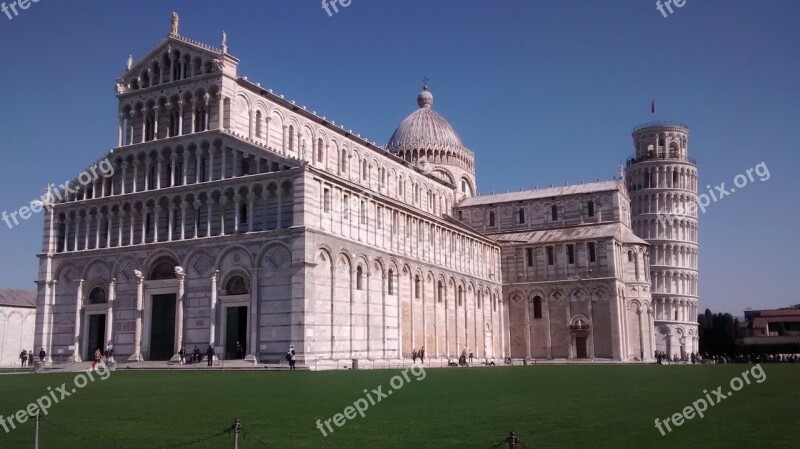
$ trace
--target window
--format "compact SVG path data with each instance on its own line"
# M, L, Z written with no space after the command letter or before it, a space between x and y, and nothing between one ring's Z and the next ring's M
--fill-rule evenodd
M457 304L459 307L462 306L463 300L463 290L461 286L459 286L458 289L458 297Z
M350 217L350 198L349 194L345 194L344 193L342 202L343 204L342 210L343 212L343 218L349 221Z
M394 273L392 269L389 269L387 278L388 286L387 291L388 289L388 295L394 295Z
M524 224L525 222L525 213L524 209L520 208L518 212L518 220L519 224Z
M288 151L292 152L293 150L294 152L294 128L291 124L288 129Z
M533 300L533 305L534 319L541 319L542 317L542 300L540 296L536 296Z
M437 299L439 303L442 303L443 301L443 285L441 281L439 281L437 287Z
M362 160L361 169L361 174L362 180L368 180L368 163L366 159L366 158Z
M415 276L414 289L414 295L416 299L420 299L421 295L421 283L420 279L418 275Z
M262 137L262 115L261 111L257 111L256 114L256 124L255 129L257 139Z
M463 221L463 213L460 209L457 213L458 219L459 221Z
M246 204L242 204L240 207L240 214L239 218L240 224L246 224L248 221L248 208ZM177 217L175 221L176 223L177 221Z
M343 149L341 152L340 163L340 168L339 166L340 173L342 172L346 172L347 170L347 155L346 150Z
M323 141L320 137L317 142L317 161L318 163L322 163L324 158L324 152Z
M595 244L594 242L590 242L586 245L588 246L589 260L591 262L596 262L596 251Z
M628 261L631 262L633 261L633 253L630 251L628 251Z
M363 269L360 265L358 268L357 266L356 277L356 289L359 290L363 290Z
M242 276L237 275L230 278L225 285L225 293L228 295L240 295L249 294L249 287Z
M595 215L594 202L592 201L588 201L587 205L588 207L588 216L590 217L594 217Z
M552 221L558 220L558 210L557 205L552 205L551 208L551 217Z
M496 222L495 213L493 212L489 212L489 226L495 226Z
M574 264L575 262L574 245L570 244L569 244L567 245L566 246L567 250L568 262L570 264Z
M548 265L554 265L554 253L552 245L545 248L547 252Z
M330 189L328 188L324 188L323 201L324 212L326 213L330 213L331 205L331 200Z
M534 265L533 254L534 256L533 249L533 248L526 248L526 262L528 267L532 267Z
M89 304L100 304L106 302L106 297L105 290L100 287L96 287L90 292L89 297Z
M366 225L367 223L367 204L365 200L361 200L360 207L360 223Z

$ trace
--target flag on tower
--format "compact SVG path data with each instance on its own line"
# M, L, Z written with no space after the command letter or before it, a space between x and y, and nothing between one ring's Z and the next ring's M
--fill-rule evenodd
M651 114L654 114L656 110L655 101L654 99L651 104Z

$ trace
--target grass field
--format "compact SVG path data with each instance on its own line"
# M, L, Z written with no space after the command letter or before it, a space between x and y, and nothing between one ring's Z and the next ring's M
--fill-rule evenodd
M356 417L325 438L316 427L316 419L328 419L381 384L384 393L391 388L390 379L400 371L276 372L113 372L106 381L94 381L51 408L41 428L41 449L149 448L166 447L220 431L238 417L249 434L240 446L244 449L266 447L259 438L279 448L490 448L514 429L528 447L800 447L797 425L800 420L800 365L763 365L766 381L748 385L705 412L705 418L693 418L663 437L654 426L654 418L667 418L721 385L727 393L731 379L750 367L746 365L668 366L540 366L426 370L424 380L410 374L410 382L367 409L365 418ZM11 415L65 381L71 390L75 374L0 375L0 414ZM30 421L7 434L0 427L0 449L32 448L34 428ZM226 435L185 448L232 448L230 436Z

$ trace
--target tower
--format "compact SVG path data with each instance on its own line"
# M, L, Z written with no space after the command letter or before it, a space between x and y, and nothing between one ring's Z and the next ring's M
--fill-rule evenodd
M634 232L650 244L650 268L656 344L656 350L681 357L698 351L698 327L696 318L698 309L698 230L697 199L698 172L696 161L688 156L688 129L685 125L669 122L657 122L638 126L633 130L634 156L628 160L626 168L626 182L631 200L631 219Z

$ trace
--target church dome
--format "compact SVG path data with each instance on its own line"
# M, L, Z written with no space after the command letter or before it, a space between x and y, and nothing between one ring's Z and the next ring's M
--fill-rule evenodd
M400 153L412 150L464 150L465 148L460 138L448 121L432 109L433 97L426 84L416 100L420 108L412 113L400 123L388 143L386 148L393 153Z

